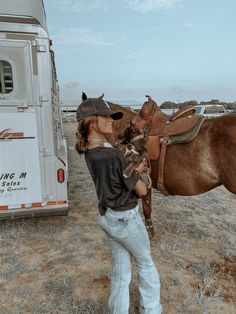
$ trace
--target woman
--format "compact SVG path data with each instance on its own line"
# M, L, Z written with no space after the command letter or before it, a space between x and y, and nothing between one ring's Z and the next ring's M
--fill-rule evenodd
M123 171L126 167L128 163L122 154L118 149L112 147L106 140L105 136L112 133L112 126L113 120L121 119L123 115L122 112L111 110L108 104L100 97L98 98L89 98L83 101L79 106L77 110L78 130L78 141L76 147L79 153L85 155L85 160L95 185L97 196L99 203L99 225L104 230L107 235L112 256L111 292L108 305L111 314L128 314L129 308L129 286L131 279L131 263L130 259L131 255L134 257L139 277L140 307L140 313L147 314L158 314L162 312L162 307L160 303L160 285L159 276L154 263L153 263L148 235L139 213L138 202L138 197L146 194L147 190L145 184L139 179L139 175L145 168L145 160L136 169L136 173L134 173L128 178L124 178Z

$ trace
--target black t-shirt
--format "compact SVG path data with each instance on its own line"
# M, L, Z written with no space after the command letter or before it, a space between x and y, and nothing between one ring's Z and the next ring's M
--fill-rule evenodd
M138 201L138 197L134 190L134 188L140 177L134 173L128 179L124 178L123 174L123 170L128 166L128 162L123 155L118 149L111 147L98 147L89 150L85 152L85 160L95 185L97 196L99 201L99 205L105 208L110 208L114 210L121 211L128 210L133 208L137 205Z

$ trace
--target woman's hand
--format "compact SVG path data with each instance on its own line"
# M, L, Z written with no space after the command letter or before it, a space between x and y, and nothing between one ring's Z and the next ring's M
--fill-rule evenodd
M147 171L148 166L146 158L143 158L142 162L138 165L139 166L135 168L135 170L136 174L140 174Z

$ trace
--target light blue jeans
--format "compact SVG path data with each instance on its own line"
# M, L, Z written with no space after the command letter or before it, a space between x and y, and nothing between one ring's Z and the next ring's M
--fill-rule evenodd
M162 311L162 307L160 303L160 282L157 270L151 256L151 250L148 235L137 206L130 210L117 212L109 208L104 216L99 215L99 225L107 234L112 255L111 292L108 305L110 314L128 314L129 310L129 286L131 279L131 266L130 255L134 256L137 267L138 275L138 286L140 294L139 311L142 314L160 314Z

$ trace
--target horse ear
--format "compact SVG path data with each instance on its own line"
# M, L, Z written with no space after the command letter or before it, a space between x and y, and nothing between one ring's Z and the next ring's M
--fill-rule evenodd
M103 99L104 95L104 92L102 95L97 98L99 99Z
M87 99L87 95L83 92L82 93L82 101L85 101Z

